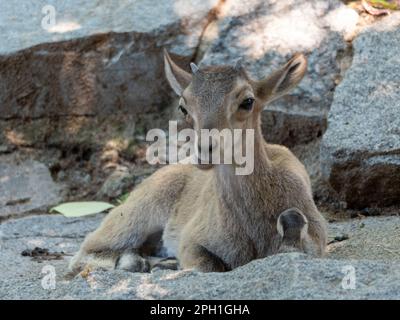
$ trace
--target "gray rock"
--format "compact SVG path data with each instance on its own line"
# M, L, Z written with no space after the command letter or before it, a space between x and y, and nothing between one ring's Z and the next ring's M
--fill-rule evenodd
M85 217L73 218L67 218L59 214L43 215L37 215L8 221L1 224L0 229L2 237L2 240L7 240L39 237L42 238L60 238L71 239L75 241L81 241L86 235L97 227L105 214L102 213Z
M114 199L119 196L128 191L132 188L135 181L133 176L126 167L118 166L109 176L105 181L102 186L97 195L98 198L103 198Z
M400 45L400 13L394 13L379 23L372 26L363 32L353 41L354 53L353 63L335 92L334 100L328 118L329 122L328 129L323 137L321 148L321 159L322 173L349 208L362 208L372 206L388 206L400 204L400 119L399 115L400 107L400 58L397 50Z
M264 111L262 115L262 131L268 142L282 144L290 147L311 142L322 136L326 129L327 125L326 114L324 113L317 114L307 113L294 113L290 110L284 110L286 111L271 108Z
M310 179L312 187L313 194L316 201L323 199L326 200L327 192L328 194L326 181L322 179L321 175L320 164L320 159L319 155L321 138L312 141L306 144L302 144L294 146L291 150L294 154L301 162L305 167Z
M328 259L315 259L299 253L281 254L254 261L231 272L202 274L191 270L171 271L157 270L147 274L118 271L97 271L70 279L66 277L68 260L77 249L84 236L98 225L104 214L80 218L66 218L60 215L42 216L34 216L7 222L0 225L0 299L400 299L400 260L392 254L376 256L365 249L361 255L356 255L357 245L352 246L353 253L349 254L342 249L332 248ZM382 236L385 232L394 232L393 225L399 226L399 217L364 218L365 233L378 231ZM330 237L332 238L345 231L349 233L349 242L358 237L359 221L351 221L330 224ZM48 249L50 253L61 253L62 260L42 260L20 255L22 251L36 247ZM355 289L347 289L342 286L344 277L355 271ZM56 285L54 290L45 286L51 277L53 269L55 273ZM385 237L376 237L373 245L387 243ZM399 251L399 241L391 243L390 249Z
M347 46L344 36L354 31L358 18L357 13L345 6L338 0L323 1L319 0L293 0L287 1L265 0L249 0L231 3L224 18L219 19L209 33L216 36L214 40L207 39L211 44L205 51L201 64L228 64L240 57L244 57L244 65L255 78L262 78L289 59L295 52L303 52L307 54L309 63L308 72L298 87L292 93L268 106L263 115L264 131L267 140L277 143L283 143L290 146L300 143L306 143L321 135L326 129L326 115L332 100L335 83L340 77L340 61L347 51Z
M56 0L12 0L1 2L0 10L0 144L13 143L27 145L51 144L56 145L65 144L65 134L69 136L68 143L90 143L99 146L112 137L120 135L123 130L135 123L150 125L150 119L164 111L170 100L172 92L164 79L162 51L164 47L180 54L193 55L203 30L213 16L208 14L219 5L218 0L203 1L199 0L189 2L180 0L154 1L119 0L118 4L105 0L93 2L81 0L66 1ZM48 6L54 6L56 13L55 26L46 26L49 19L46 15ZM157 122L152 122L151 126L158 126Z
M329 239L331 243L328 248L330 258L339 259L365 259L382 261L395 260L400 260L400 216L391 216L387 217L374 217L331 223L329 230ZM336 241L335 238L340 238L346 236L349 238L341 241Z
M100 220L104 215L100 214L83 218L68 219L60 215L53 215L35 216L8 221L0 225L0 269L2 274L0 282L0 298L3 299L7 298L9 289L14 291L10 296L14 299L21 299L29 296L33 299L40 299L47 296L46 291L42 286L41 282L46 273L42 273L44 266L51 266L56 268L57 278L63 284L63 277L66 272L66 259L79 249L80 242L82 242L85 235L96 228ZM25 250L33 249L36 247L47 249L51 252L63 253L63 259L59 260L39 261L41 260L34 261L32 258L20 255ZM28 293L23 293L26 287ZM10 281L5 279L13 279ZM37 290L37 294L33 293Z
M11 216L17 216L32 211L45 210L51 206L57 204L61 201L61 187L54 182L47 167L43 164L36 161L30 160L15 163L13 159L2 155L0 163L0 218Z

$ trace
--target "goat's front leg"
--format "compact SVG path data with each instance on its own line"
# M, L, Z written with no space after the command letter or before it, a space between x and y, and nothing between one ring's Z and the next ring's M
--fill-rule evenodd
M221 272L228 271L228 269L220 258L208 250L203 246L197 243L189 241L182 245L180 249L179 256L180 265L181 265L183 269L194 269L203 272Z

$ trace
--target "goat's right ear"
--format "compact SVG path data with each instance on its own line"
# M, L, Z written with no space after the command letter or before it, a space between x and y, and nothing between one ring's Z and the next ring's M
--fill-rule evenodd
M181 96L184 89L189 85L192 80L192 75L181 68L173 61L167 51L164 48L164 63L165 73L168 81L171 87L177 95Z

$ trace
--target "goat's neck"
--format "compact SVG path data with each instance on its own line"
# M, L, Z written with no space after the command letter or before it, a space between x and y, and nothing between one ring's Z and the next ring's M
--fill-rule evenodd
M264 139L261 133L260 125L258 124L255 129L254 142L254 170L252 174L248 175L237 175L235 169L235 165L220 165L215 168L216 172L216 181L221 203L229 212L229 214L238 217L249 218L249 215L257 216L265 205L268 205L268 191L271 187L272 173L271 166L271 162L268 157Z

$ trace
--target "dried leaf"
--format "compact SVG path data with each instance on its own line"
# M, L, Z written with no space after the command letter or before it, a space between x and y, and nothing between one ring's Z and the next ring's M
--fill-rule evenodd
M364 0L361 1L362 5L365 11L370 14L376 16L385 15L390 13L390 11L386 9L379 9L372 6L368 1Z
M368 0L369 3L373 6L377 8L380 8L394 10L398 10L400 7L400 1L398 0L394 1L378 0Z

